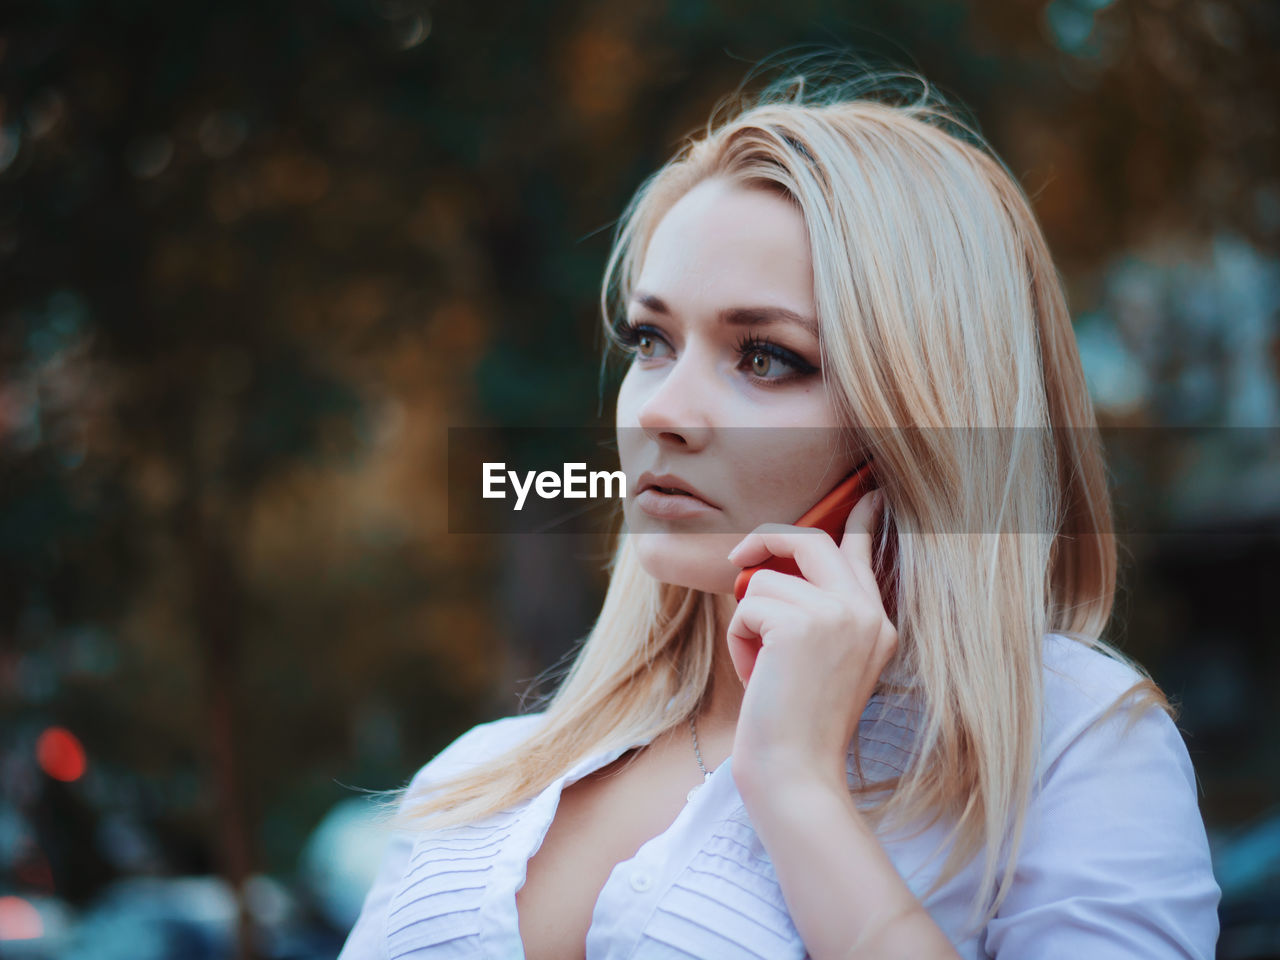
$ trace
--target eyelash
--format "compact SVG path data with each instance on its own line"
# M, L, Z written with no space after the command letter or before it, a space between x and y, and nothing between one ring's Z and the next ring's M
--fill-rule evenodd
M734 346L743 362L756 353L762 353L790 367L793 372L781 377L751 377L755 382L768 386L783 384L807 377L817 373L819 369L792 352L768 339L749 334L741 336ZM646 334L667 343L666 338L654 327L644 324L635 324L623 319L615 327L616 337L622 349L635 357L641 335Z

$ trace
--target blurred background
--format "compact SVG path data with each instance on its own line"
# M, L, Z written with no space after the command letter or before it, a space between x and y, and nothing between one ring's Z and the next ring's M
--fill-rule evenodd
M601 393L596 295L614 223L629 196L762 58L796 44L841 47L917 70L968 108L1031 196L1064 280L1101 421L1117 428L1204 428L1210 438L1274 438L1280 409L1279 6L1264 0L791 2L568 0L496 5L404 0L178 3L149 0L10 0L0 24L0 956L92 958L334 958L356 914L381 852L361 790L395 787L472 724L517 712L528 682L562 658L590 626L603 590L604 537L449 535L445 494L447 426L608 424L612 397ZM1164 510L1160 525L1125 538L1123 584L1110 639L1146 665L1179 706L1223 891L1221 958L1280 957L1280 613L1280 473L1276 456L1241 466L1224 453L1142 456L1138 446L1115 471Z

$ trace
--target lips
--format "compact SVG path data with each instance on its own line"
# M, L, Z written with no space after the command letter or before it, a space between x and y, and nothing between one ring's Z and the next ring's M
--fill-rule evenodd
M705 519L719 514L717 508L694 496L682 493L663 493L656 487L651 486L637 494L634 499L635 506L645 514L656 519L668 521L691 521Z
M685 497L693 500L700 501L710 507L718 509L717 505L708 499L703 493L690 483L677 475L669 474L659 475L647 472L640 476L636 488L637 495L649 490L653 491L664 496L675 497Z

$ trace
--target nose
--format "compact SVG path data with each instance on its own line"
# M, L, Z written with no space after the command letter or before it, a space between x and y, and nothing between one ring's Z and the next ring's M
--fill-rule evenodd
M708 364L699 365L697 354L686 352L653 387L639 409L638 422L645 435L661 445L672 445L690 451L700 450L706 446L711 436L714 375Z

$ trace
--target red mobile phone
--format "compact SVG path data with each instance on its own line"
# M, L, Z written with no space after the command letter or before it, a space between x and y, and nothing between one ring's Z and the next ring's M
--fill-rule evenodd
M875 485L868 459L799 518L794 525L822 529L840 544L849 513L865 493ZM796 576L802 575L793 559L772 556L760 564L742 569L735 579L734 591L737 600L741 601L745 595L751 577L759 570L766 568Z

